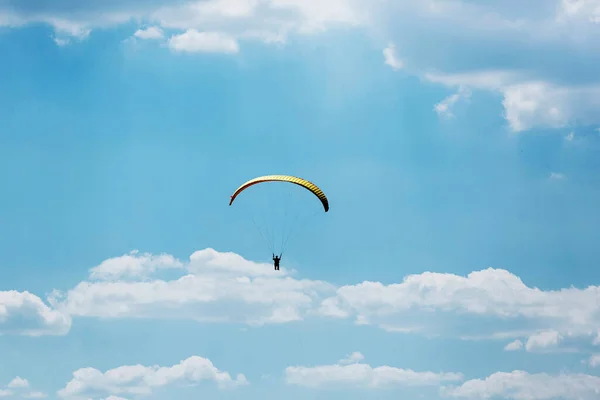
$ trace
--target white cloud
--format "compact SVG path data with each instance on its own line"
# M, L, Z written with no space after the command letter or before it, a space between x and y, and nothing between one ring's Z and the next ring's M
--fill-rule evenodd
M557 347L558 345L563 339L562 335L556 331L543 331L530 336L526 342L525 347L528 352L541 351L551 348Z
M37 399L46 398L47 396L48 395L44 393L39 391L31 391L33 392L26 393L22 395L22 397L32 399ZM111 399L106 399L109 400Z
M62 47L66 46L66 45L70 44L70 40L69 39L53 37L53 41L55 42L57 46Z
M558 17L561 18L566 18L587 21L594 23L600 22L600 0L561 0Z
M235 37L244 37L248 32L259 31L264 32L268 36L286 36L291 33L307 34L324 31L331 26L341 25L354 26L363 24L368 15L368 10L361 1L347 0L332 0L325 2L310 0L211 0L207 1L193 1L175 5L166 5L153 12L152 18L158 21L163 27L182 30L197 29L225 32Z
M532 0L526 3L495 1L480 3L456 0L447 2L431 1L299 0L190 0L172 3L166 0L147 2L125 0L121 2L79 3L76 8L50 4L41 9L24 6L17 2L8 7L0 5L0 25L16 27L38 22L53 25L57 44L65 45L71 37L81 40L87 37L93 29L138 21L141 25L154 24L150 28L138 30L134 36L142 38L162 38L164 29L178 31L169 40L169 47L176 51L239 53L240 40L260 40L271 43L283 43L291 34L312 34L337 27L360 28L373 36L403 39L403 59L410 57L416 76L430 69L454 71L455 81L452 86L500 92L503 97L504 115L511 129L516 132L525 131L536 127L557 128L573 124L600 124L600 82L594 73L597 62L593 57L600 34L595 23L600 21L600 8L595 0L566 0L558 1ZM387 64L397 70L405 64L397 57L394 44L390 44L383 52ZM436 111L445 115L460 96L452 95L436 105ZM494 72L514 77L501 81L474 79L468 75L493 78ZM583 79L564 79L563 72L567 67L573 71L569 76ZM511 60L510 67L519 73L507 72L507 59ZM427 46L426 43L439 43L439 46ZM482 49L488 56L479 58ZM442 53L437 50L440 45L445 49ZM490 43L484 50L482 43Z
M373 2L367 4L360 0L330 0L326 2L311 0L193 0L174 2L166 0L157 0L149 3L132 0L124 0L120 2L110 2L89 4L80 2L76 7L66 7L52 3L41 9L33 9L17 3L9 8L0 5L0 26L8 26L17 27L40 22L51 25L55 30L57 35L82 39L88 36L93 29L109 27L134 21L144 24L151 22L156 24L155 28L185 31L203 31L218 32L225 37L231 37L233 41L243 37L269 41L273 38L284 41L289 34L310 34L324 31L334 26L361 26L367 23ZM158 32L147 32L139 34L158 39Z
M453 117L452 108L459 100L464 99L468 99L471 95L470 91L466 88L461 86L456 93L451 95L447 97L439 103L434 105L434 109L439 116L449 117Z
M447 381L461 381L464 377L459 373L449 373L417 372L412 370L386 366L373 367L367 364L355 362L346 365L336 364L311 367L299 366L291 366L286 368L285 377L287 384L316 388L327 386L360 387L376 388L406 386L436 386Z
M112 395L108 397L103 400L128 400L128 399L121 397Z
M326 2L315 0L271 0L270 2L273 9L278 9L283 10L288 9L297 11L302 16L298 26L298 31L306 33L325 30L330 25L334 26L339 24L357 26L367 22L369 14L368 9L369 4L364 4L364 1L346 0L333 0ZM373 2L370 2L372 7L377 5Z
M492 90L501 90L515 81L525 79L522 75L513 71L499 70L477 70L473 71L452 74L436 73L425 73L424 78L428 81L450 87L459 87Z
M593 340L592 343L594 346L600 345L600 329L595 335Z
M555 172L551 172L550 175L550 179L555 180L561 180L566 179L566 175L565 175L562 173Z
M103 261L98 266L94 267L90 270L90 278L96 280L115 280L127 278L145 278L161 269L179 269L183 267L183 263L171 255L163 254L156 256L148 253L140 254L138 250L134 250L128 254L118 257L111 258Z
M592 286L584 289L570 288L546 291L525 285L518 277L505 270L492 268L473 272L465 277L453 274L426 272L405 277L402 282L385 285L379 282L366 282L338 287L326 282L295 278L288 270L273 271L271 264L253 262L233 253L222 253L210 248L194 252L185 263L172 256L132 253L110 259L91 269L90 276L110 278L84 281L64 292L54 291L48 300L54 313L75 317L191 319L204 322L232 322L253 325L276 324L313 318L352 319L359 325L375 325L390 332L459 337L467 340L486 339L520 339L530 351L562 346L562 337L592 341L600 329L600 318L596 304L600 304L600 287ZM160 273L165 268L178 275L169 280L159 279L150 273Z
M62 35L80 40L87 38L91 32L91 29L82 24L76 22L54 17L50 17L50 18L43 22L47 22L54 26L57 35Z
M392 42L383 51L384 58L385 64L389 66L394 70L398 70L402 68L404 64L397 54L396 47Z
M465 89L475 89L499 92L504 98L502 102L504 109L504 115L512 131L517 132L525 131L535 127L562 128L572 123L589 124L600 123L600 117L597 111L600 107L600 84L596 86L561 86L542 81L535 81L530 78L531 74L512 71L474 71L469 73L451 74L435 74L429 73L424 75L427 80L451 87L457 87ZM447 100L456 101L451 95ZM444 107L444 101L440 104Z
M71 318L62 312L51 308L47 305L38 297L28 292L20 292L14 291L0 291L0 333L11 334L20 334L29 336L52 335L63 335L68 332L71 326Z
M175 51L180 52L199 52L222 53L237 53L239 50L239 46L236 40L230 36L214 32L199 32L193 29L189 29L185 33L178 35L173 35L168 42L169 47Z
M530 129L536 126L555 128L561 128L566 126L577 118L583 122L594 122L595 117L589 112L596 108L589 105L599 104L596 97L600 95L600 87L561 87L545 82L523 82L506 87L503 91L504 97L503 103L507 120L513 131L518 132Z
M0 397L12 396L15 398L18 396L24 398L36 399L37 398L44 398L48 396L44 393L39 391L32 391L34 390L27 391L27 389L30 389L30 384L28 380L18 376L14 378L7 384L6 389L0 389Z
M354 352L350 354L345 358L340 360L339 363L343 365L351 364L360 362L364 359L364 355L362 353L358 352Z
M9 388L25 388L29 387L29 383L27 380L17 376L6 386Z
M533 374L521 371L499 372L493 374L484 379L474 379L464 382L460 387L447 387L442 389L442 393L447 396L462 398L481 398L485 399L500 398L515 400L552 400L556 399L573 400L596 400L600 391L600 377L582 374L569 374L551 375L543 373Z
M131 317L166 318L186 318L201 321L230 321L258 325L270 323L283 323L304 318L308 311L317 307L322 297L334 293L335 287L325 282L293 279L285 269L274 271L271 265L251 262L233 253L220 253L212 249L205 249L191 254L189 262L185 263L163 255L162 260L171 260L166 264L180 269L182 276L175 280L148 279L133 281L113 281L83 282L65 293L55 291L48 301L63 312L73 316L84 317L122 318ZM156 258L150 255L129 254L122 256L125 261L114 258L103 266L110 265L111 277L120 276L131 271L133 266L137 276L143 276L142 271L156 270ZM98 267L91 269L91 275L98 276Z
M505 1L472 2L456 0L444 2L432 1L415 2L414 7L407 7L403 1L393 11L388 10L388 29L404 39L405 57L411 58L411 65L420 64L420 70L411 71L418 75L427 70L452 71L450 75L462 76L490 71L516 71L520 77L511 79L495 89L487 81L472 85L462 80L453 85L464 85L472 89L500 91L506 97L505 114L512 130L521 131L539 127L553 128L569 124L590 124L598 120L598 110L600 106L597 99L600 83L594 71L597 64L595 47L600 35L598 27L575 18L560 18L564 14L558 7L560 1L532 0L527 2ZM586 0L585 13L598 12L598 8ZM403 25L397 21L404 14ZM507 85L518 85L509 91ZM578 10L579 15L585 10Z
M518 339L506 345L504 348L505 351L515 351L519 350L523 348L523 343L519 340Z
M572 338L580 337L590 341L600 326L597 303L600 304L600 287L590 286L585 289L570 288L545 291L527 286L516 276L504 270L490 268L485 270L473 272L464 277L448 273L435 273L429 272L405 277L402 283L385 285L379 282L366 282L338 287L336 295L323 301L318 312L322 315L334 318L354 318L364 324L377 325L387 330L410 327L412 332L420 332L424 334L441 334L469 338L519 338L532 335L529 340L529 349L551 344L567 334Z
M113 3L105 7L100 7L90 4L78 4L78 7L66 7L58 2L54 2L41 9L19 2L6 6L6 2L0 5L0 26L18 28L38 23L42 23L52 26L56 36L67 39L72 38L82 41L87 38L93 29L100 27L106 28L120 25L129 22L133 19L143 20L143 14L138 11L131 11L131 7L126 11L117 9L128 2L124 0L121 4ZM114 8L115 4L119 6Z
M151 26L145 29L139 29L132 35L136 37L136 38L143 39L162 39L164 36L163 30L159 28L161 27L155 26Z
M221 273L232 274L240 276L263 277L286 277L291 272L284 268L278 271L274 271L271 264L258 263L247 260L241 256L232 252L218 252L213 249L209 248L203 250L195 251L190 257L190 263L185 267L191 272L195 274L208 274Z
M587 362L588 365L592 367L596 367L600 365L600 354L596 353L597 354L592 354L589 358Z
M573 141L574 137L575 137L575 133L574 132L570 132L565 138L565 140L569 141Z
M210 360L197 356L192 356L175 365L168 367L134 365L122 366L103 372L91 367L79 369L73 372L73 377L64 388L56 392L60 397L66 399L85 399L90 396L108 393L114 394L149 395L154 389L174 384L197 383L204 381L213 381L221 388L230 388L248 384L248 382L243 374L238 374L234 380L229 373L221 371L214 366ZM113 395L106 400L113 400L117 398Z

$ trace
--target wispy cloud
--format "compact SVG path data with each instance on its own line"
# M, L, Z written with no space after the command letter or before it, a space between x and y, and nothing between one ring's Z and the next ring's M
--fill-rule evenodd
M421 372L389 366L373 367L367 364L355 362L351 363L326 365L310 367L300 366L290 366L285 369L285 378L288 384L313 388L328 387L335 387L341 385L345 387L360 387L377 388L410 386L414 387L437 386L443 382L462 381L464 376L459 373L437 373L429 371Z
M398 70L403 68L404 64L397 54L396 46L391 42L383 51L384 60L385 64L389 66L394 70Z
M468 99L472 93L468 89L464 87L460 87L457 92L447 97L439 103L435 104L434 108L436 112L439 116L448 117L453 117L452 109L455 104L462 99Z

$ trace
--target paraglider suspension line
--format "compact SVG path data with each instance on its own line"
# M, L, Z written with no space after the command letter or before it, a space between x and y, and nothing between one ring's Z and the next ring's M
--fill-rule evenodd
M265 241L272 253L273 251L274 253L274 246L273 246L269 236L268 231L266 237L265 235L263 232L263 231L258 225L256 222L255 218L254 217L252 218L254 225L259 232L261 236Z

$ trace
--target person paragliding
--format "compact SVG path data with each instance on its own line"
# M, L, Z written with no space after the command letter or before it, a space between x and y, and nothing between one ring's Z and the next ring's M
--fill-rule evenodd
M320 202L326 214L329 210L329 202L323 191L313 183L304 179L298 177L286 175L267 175L265 176L261 176L250 180L244 183L239 187L235 191L230 197L229 205L231 206L238 195L248 188L257 184L260 184L268 182L287 182L301 187L312 193ZM280 263L285 245L286 244L282 244L281 252L279 255L275 255L275 251L272 244L270 244L275 271L280 270Z
M274 254L273 253L274 269L276 270L280 270L280 266L281 254L278 256Z

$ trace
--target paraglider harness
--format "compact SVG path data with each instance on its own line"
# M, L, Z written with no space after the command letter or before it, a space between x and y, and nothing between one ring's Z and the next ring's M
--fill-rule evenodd
M280 262L282 254L281 254L278 256L276 256L273 252L274 269L276 270L280 270Z

